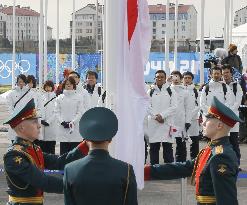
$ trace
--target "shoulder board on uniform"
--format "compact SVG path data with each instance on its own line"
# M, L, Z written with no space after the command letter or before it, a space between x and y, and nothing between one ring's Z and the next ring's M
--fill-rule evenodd
M25 151L25 147L18 144L14 145L8 150L9 151L5 154L4 158L8 153L13 152L15 152L16 154L16 152L23 156L25 156L31 163L36 165L35 161L34 160L30 154Z

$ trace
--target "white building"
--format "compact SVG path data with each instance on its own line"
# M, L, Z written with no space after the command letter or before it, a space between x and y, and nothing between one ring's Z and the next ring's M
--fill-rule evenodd
M76 41L80 41L83 38L95 39L96 37L96 14L96 8L95 4L88 4L88 5L75 12L75 25L76 31L75 33L76 37ZM99 5L98 20L98 39L101 40L102 38L102 7L103 6ZM70 23L70 36L72 36L72 20Z
M0 38L6 38L6 18L5 20L6 16L4 14L0 13Z
M38 41L39 39L39 18L40 14L29 7L20 7L20 5L19 5L17 6L16 7L16 15L15 19L16 23L16 35L15 37L16 41ZM5 22L6 28L6 38L8 38L8 40L12 42L13 38L13 24L12 26L13 18L13 7L11 6L3 6L1 7L0 8L0 21L1 23L1 18L3 19L2 21ZM48 27L48 40L52 39L52 28ZM1 32L1 28L0 26L0 30Z
M178 8L178 35L177 37L179 42L191 41L195 41L197 37L197 12L194 6L192 5L184 5L180 4ZM165 39L166 29L166 5L158 4L156 5L149 5L149 8L150 18L152 22L153 34L153 40L163 40ZM174 4L170 4L170 12L169 16L170 22L170 40L174 42L175 36L175 9Z
M50 40L52 40L52 30L53 28L49 26L47 26L47 38L48 42Z
M238 10L235 12L234 23L234 27L237 27L243 24L247 23L247 6L243 8Z

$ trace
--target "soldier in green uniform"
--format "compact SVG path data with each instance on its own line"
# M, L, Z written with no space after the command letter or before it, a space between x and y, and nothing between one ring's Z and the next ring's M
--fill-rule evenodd
M207 146L202 150L200 152L195 160L187 161L184 163L178 163L158 165L146 165L144 173L145 175L145 180L165 180L183 178L192 176L192 183L195 181L196 191L196 199L198 205L203 205L208 204L213 205L238 205L236 183L238 172L238 161L235 153L232 148L232 146L229 141L229 136L228 136L230 129L234 126L236 122L241 122L242 120L229 108L223 104L214 96L212 104L208 111L206 118L203 124L205 135L211 140Z
M96 107L85 112L80 121L79 126L81 136L89 143L90 150L88 155L82 159L73 162L66 165L64 173L64 185L65 205L137 205L137 186L134 172L132 166L126 163L111 157L108 152L108 146L118 129L118 121L116 115L109 109L101 107Z
M87 155L88 147L85 141L79 144L79 146L70 152L60 156L43 153L39 147L32 142L37 139L39 135L41 125L39 123L34 104L34 100L32 99L20 110L13 114L4 124L9 124L13 130L14 129L17 134L16 140L13 143L9 148L7 152L4 156L4 166L8 188L7 192L9 196L9 201L6 205L42 205L44 200L43 192L59 193L63 193L63 178L45 174L43 169L55 169L60 170L64 168L65 164L77 159L79 159Z

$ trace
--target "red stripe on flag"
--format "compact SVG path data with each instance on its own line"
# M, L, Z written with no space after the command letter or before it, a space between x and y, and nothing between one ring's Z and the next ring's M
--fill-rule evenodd
M130 44L130 42L132 37L135 30L136 24L137 24L138 12L138 5L137 1L139 0L128 0L127 3L127 7L128 23L128 40Z

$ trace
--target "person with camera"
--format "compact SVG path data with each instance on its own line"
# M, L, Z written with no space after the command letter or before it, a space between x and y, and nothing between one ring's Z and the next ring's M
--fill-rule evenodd
M187 131L187 134L190 138L192 142L190 146L190 155L191 159L195 159L197 156L199 152L199 109L200 111L199 102L199 96L198 91L195 86L193 82L194 76L191 72L187 71L183 73L183 83L187 92L188 92L188 107L189 111L191 114L191 125Z
M97 72L93 71L88 71L86 75L86 85L85 83L84 88L87 92L88 96L88 108L87 110L91 108L99 106L104 107L105 100L106 94L102 88L100 84L97 83L98 77L98 76Z
M186 149L186 141L188 140L188 136L187 132L191 125L191 117L189 108L188 95L187 91L182 83L183 76L182 75L179 71L174 71L171 73L172 79L171 89L172 88L173 88L177 96L177 104L179 105L176 110L174 114L174 129L176 130L173 134L176 139L176 152L175 156L176 158L176 162L182 162L186 161L187 152Z
M228 56L222 60L221 64L224 65L224 64L228 64L232 67L236 69L242 74L243 67L241 59L239 55L236 54L238 53L237 46L234 44L230 44L228 50Z
M233 96L233 103L230 108L232 109L237 116L239 116L239 107L240 107L243 95L243 91L239 83L235 81L234 80L232 76L233 69L232 68L229 64L225 64L222 68L224 82L230 87L230 91L232 92ZM237 124L230 130L230 139L229 137L230 142L232 145L238 159L238 163L240 167L240 160L241 156L240 151L238 139L239 133L239 123L235 123Z
M175 91L169 87L171 85L166 83L166 74L164 70L158 70L155 74L155 84L151 86L147 93L150 98L150 104L148 109L147 120L147 126L145 135L148 136L150 145L150 164L159 164L159 153L161 143L163 148L163 158L165 163L172 162L174 161L173 153L172 144L174 140L171 134L172 134L173 119L173 115L176 110L177 106L177 99Z

